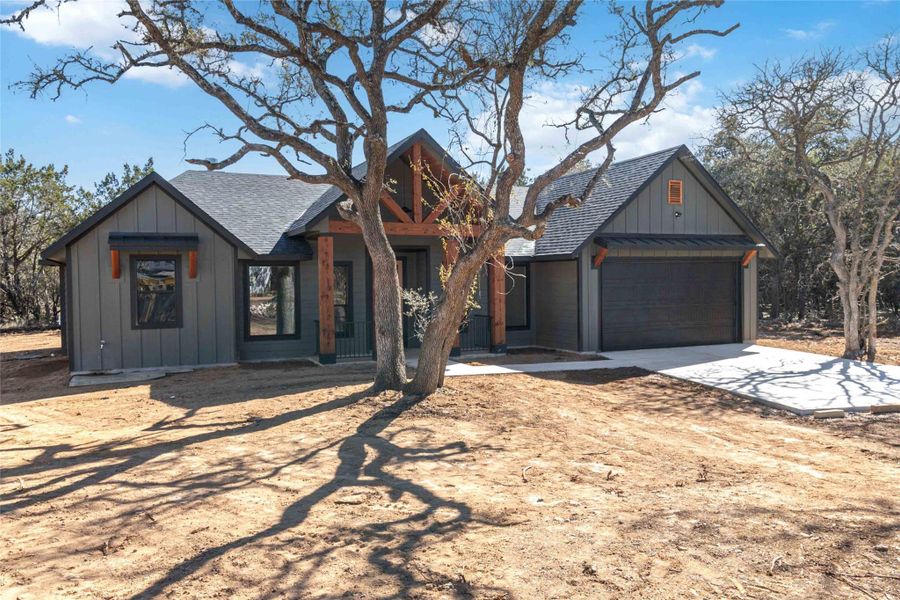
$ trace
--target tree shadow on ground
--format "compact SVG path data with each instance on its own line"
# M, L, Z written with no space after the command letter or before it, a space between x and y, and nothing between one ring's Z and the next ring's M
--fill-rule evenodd
M386 468L390 465L428 461L444 461L472 451L464 442L455 442L431 448L400 446L383 432L399 417L422 401L419 397L403 396L374 413L357 427L354 433L336 444L339 463L331 479L294 502L284 510L278 522L263 530L205 550L171 568L167 574L132 598L153 598L163 594L175 584L192 576L226 553L269 540L303 525L314 507L343 491L382 488L394 500L408 494L422 505L421 510L397 519L371 523L362 529L354 528L351 533L354 539L376 539L382 542L370 549L367 559L379 574L388 576L396 587L396 597L407 597L415 588L426 584L422 574L411 569L413 554L430 538L445 540L470 525L503 526L507 524L475 518L468 504L441 496L415 481L394 475ZM305 557L313 561L305 577L293 584L294 592L305 591L309 576L342 546L334 545L326 549ZM465 580L449 580L457 597L468 597L471 593ZM369 452L375 454L367 460Z
M849 597L890 598L900 581L888 561L871 558L872 549L888 547L897 537L896 519L898 515L896 503L890 498L868 504L812 509L803 505L759 506L725 503L710 507L699 504L694 508L647 512L621 529L630 537L638 540L648 532L667 547L686 549L694 556L724 556L738 548L742 556L741 568L730 581L741 580L745 588L757 588L771 593L749 597ZM722 485L714 478L704 483L691 485ZM722 574L711 574L723 583L728 580ZM754 549L766 549L766 554L755 553ZM726 596L718 587L719 596Z
M258 363L244 363L234 366L201 368L185 373L171 373L160 379L123 383L113 383L74 387L69 386L70 373L67 357L61 355L41 357L27 360L9 360L4 353L0 366L3 383L3 404L14 404L95 393L120 391L147 385L151 386L151 397L178 407L191 403L192 393L184 393L185 389L207 396L214 394L221 404L246 400L248 387L252 385L254 398L278 396L300 387L305 390L314 389L317 380L327 388L334 384L334 373L339 369L342 379L348 383L360 383L371 380L374 373L374 364L360 363L322 367L305 360ZM232 378L227 376L234 370L240 371L242 384L235 389ZM202 403L208 403L209 398L204 398Z
M366 417L350 434L308 448L290 459L260 466L239 457L225 457L200 471L172 477L174 464L191 456L191 446L250 437L251 443L258 443L260 433L319 415L336 413L334 418L352 418L360 413L342 411L369 401L377 407L386 397L372 397L368 391L345 393L344 381L336 388L334 372L322 377L307 371L304 383L291 391L296 394L325 387L328 377L336 397L314 405L242 421L199 423L187 417L150 424L140 436L82 445L58 444L28 449L40 452L26 464L5 469L4 475L11 482L23 477L30 485L3 495L2 511L9 516L27 510L28 517L45 517L59 509L52 503L65 498L69 506L115 504L120 509L109 525L124 532L140 524L150 508L157 515L188 510L211 498L237 489L268 485L270 478L336 449L338 463L331 478L285 508L277 522L255 533L206 549L170 568L166 574L133 597L146 598L162 596L173 586L197 573L221 556L253 545L282 544L278 536L301 528L313 508L337 494L374 490L385 492L394 501L406 495L417 506L413 512L346 529L346 539L367 539L378 542L368 548L366 559L376 573L392 582L401 598L430 582L438 581L458 597L470 596L469 585L465 580L422 571L411 566L413 554L430 540L444 541L471 526L506 526L473 516L471 508L463 502L444 497L415 480L394 474L402 464L452 460L474 450L462 441L438 445L402 445L396 441L397 432L385 432L402 415L420 404L420 397L400 396ZM304 572L285 566L286 571L265 579L276 588L282 580L291 582L292 594L309 593L309 579L319 567L346 544L335 544L303 556ZM191 417L201 408L251 398L253 385L241 385L223 400L212 389L207 405L200 400L182 405ZM138 489L140 497L134 500L122 494L127 489ZM154 396L167 393L168 389L154 389Z
M288 423L353 405L367 397L367 392L359 392L315 405L285 412L266 418L252 418L241 421L207 424L204 431L176 439L162 439L146 445L140 445L144 438L153 439L153 433L162 429L192 429L193 425L174 422L156 423L146 428L147 434L113 441L78 445L58 444L40 447L32 446L27 448L5 447L1 452L32 451L39 450L40 454L24 465L4 469L5 478L30 478L59 469L64 465L66 470L58 476L20 490L15 490L0 497L4 502L0 507L4 513L9 513L57 499L99 484L117 475L170 454L175 454L190 446L278 427ZM69 483L57 485L73 478Z

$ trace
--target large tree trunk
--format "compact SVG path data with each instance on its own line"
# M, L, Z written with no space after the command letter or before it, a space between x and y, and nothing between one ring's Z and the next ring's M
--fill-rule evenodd
M868 306L867 311L866 344L866 360L871 362L875 361L877 354L877 301L879 277L879 272L875 272L870 279L867 302Z
M828 186L822 184L821 192L825 198L825 212L835 237L829 262L838 279L838 296L842 305L845 345L843 358L858 360L862 354L860 331L860 302L861 298L857 267L854 261L859 259L847 255L848 237L847 227L841 219L838 203L834 194Z
M480 268L490 256L489 252L481 247L476 251L460 259L445 283L443 293L428 325L423 338L415 375L406 390L414 394L427 395L432 393L443 384L444 373L451 349L465 313L469 292L474 284Z
M363 219L361 224L366 245L372 260L373 276L373 317L377 370L372 391L401 390L406 382L406 372L402 333L402 309L399 280L396 265L396 257L380 222L376 225L372 219Z
M859 294L855 287L842 283L838 283L839 297L841 302L843 313L843 329L845 341L845 346L843 357L848 359L857 360L862 356L860 333L860 315Z

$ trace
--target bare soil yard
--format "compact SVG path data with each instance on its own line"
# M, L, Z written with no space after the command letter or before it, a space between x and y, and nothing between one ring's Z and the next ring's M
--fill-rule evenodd
M843 354L844 345L843 332L838 328L823 326L812 326L808 324L795 324L778 326L761 324L758 344L763 345L839 357ZM893 325L879 329L877 362L883 364L900 365L900 327Z
M635 370L569 372L542 377L519 375L448 379L448 388L422 401L396 394L366 395L367 367L326 368L279 365L203 370L118 389L66 388L65 359L46 358L2 363L2 518L0 522L0 595L12 598L523 598L897 598L900 594L900 419L863 415L827 422L796 418L708 389Z

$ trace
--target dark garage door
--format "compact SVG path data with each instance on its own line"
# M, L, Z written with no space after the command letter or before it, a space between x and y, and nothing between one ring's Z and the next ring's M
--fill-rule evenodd
M602 350L607 351L629 349L738 342L738 263L734 261L608 259L601 266L601 328Z

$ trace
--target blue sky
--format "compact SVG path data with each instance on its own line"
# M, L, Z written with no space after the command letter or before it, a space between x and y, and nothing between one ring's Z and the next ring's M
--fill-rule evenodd
M24 93L10 89L11 84L26 77L33 65L49 66L68 49L93 45L100 52L117 33L116 0L82 1L56 16L48 13L35 20L25 34L12 30L0 30L0 145L4 151L11 147L36 164L69 164L71 183L88 186L109 171L118 171L123 162L142 162L152 155L159 173L169 178L190 167L183 160L185 134L206 121L228 123L229 116L211 99L171 74L157 72L135 76L113 85L95 84L82 91L66 91L57 102L45 97L33 100ZM742 27L725 39L706 37L690 41L682 47L681 71L701 70L703 75L667 103L667 110L652 119L650 125L634 125L619 139L617 158L624 158L683 143L692 145L712 127L718 90L727 89L752 77L754 65L773 59L788 59L817 49L839 47L851 51L865 48L886 35L900 31L900 2L869 1L847 2L766 2L732 1L705 17L703 26L725 27L737 21ZM572 107L572 87L585 84L587 75L544 85L535 91L523 116L529 147L529 165L535 170L548 165L567 147L560 130L544 125L568 114ZM572 44L595 59L607 18L604 6L589 7L573 33ZM423 110L392 120L391 140L396 140L424 126L440 141L446 140L446 128ZM280 167L268 158L252 157L240 162L230 170L280 174ZM212 141L193 139L188 146L188 156L223 156L223 150ZM22 4L20 0L0 0L0 13L7 14Z

